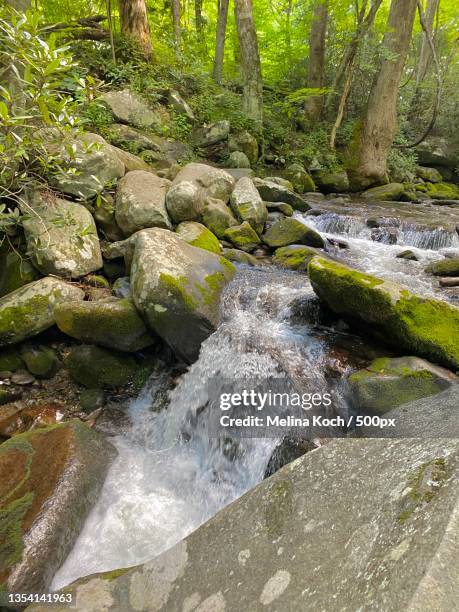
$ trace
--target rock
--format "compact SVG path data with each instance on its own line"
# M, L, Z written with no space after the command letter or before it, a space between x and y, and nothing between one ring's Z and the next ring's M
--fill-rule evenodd
M32 374L25 370L18 370L11 376L11 383L21 386L27 386L32 384L35 382L35 378Z
M459 331L459 309L445 302L412 294L405 288L394 283L371 276L335 262L316 257L309 263L308 273L314 292L338 314L364 323L369 332L377 333L387 342L416 355L455 369L459 368L459 346L457 342Z
M454 277L459 276L459 258L458 257L454 258L446 258L442 260L430 263L425 269L425 271L432 274L437 276L450 277Z
M228 161L228 167L233 168L250 168L250 161L246 155L246 154L240 151L235 151L230 154Z
M21 356L29 372L36 377L42 379L48 379L53 377L59 368L60 363L54 350L50 347L41 345L39 346L27 346L22 347L21 352Z
M230 261L241 264L249 265L250 266L254 266L258 265L257 259L252 255L241 250L235 249L225 248L223 253L224 257Z
M457 166L458 160L458 152L456 148L449 143L447 139L439 136L428 136L425 140L416 147L416 151L419 163L428 166L432 165L437 166L444 166L453 169Z
M86 343L92 344L127 352L134 352L155 344L155 340L149 332L131 300L126 298L122 299L113 298L107 301L81 302L70 302L56 306L54 313L56 323L61 331L71 337Z
M386 358L382 357L375 360L365 369L350 375L348 381L350 397L353 407L363 414L381 415L396 407L424 397L432 396L459 382L459 378L447 370L416 357Z
M62 420L65 409L63 403L56 401L29 401L27 403L19 401L4 407L0 412L0 437L8 438L27 431L33 429L54 425Z
M8 405L18 400L22 397L22 391L19 387L0 385L0 405L2 408L0 411L0 442L2 437L9 437L8 428L9 423L5 421L10 418L10 410L5 409L3 406Z
M123 164L125 169L125 173L133 171L138 171L153 172L153 171L149 164L144 160L140 157L130 152L122 150L122 149L112 146L113 151L115 152L118 158Z
M251 165L256 163L258 160L258 143L256 138L247 131L244 131L233 134L231 134L229 138L229 152L241 151L246 155Z
M238 221L234 217L230 209L223 201L213 198L206 198L202 211L202 221L205 226L215 234L218 238L223 239L226 231L229 228L238 225Z
M72 421L15 436L0 446L0 512L2 516L2 563L0 575L0 589L7 589L11 592L48 592L52 578L71 550L90 510L95 503L102 486L109 465L116 455L116 449L99 434L78 421Z
M58 156L63 172L55 173L48 177L50 184L63 193L83 199L89 199L102 192L105 186L122 177L125 172L124 164L114 148L110 145L99 135L89 133L85 133L78 137L61 142L55 135L51 137L47 146L51 154Z
M100 389L87 388L82 390L80 394L80 405L84 412L90 413L95 410L102 407L104 405L105 397L104 391Z
M262 238L265 243L271 247L281 247L291 244L306 245L320 248L324 248L324 241L318 232L308 227L296 219L290 218L285 218L272 225L265 233Z
M401 183L390 183L385 185L375 187L368 189L361 194L361 197L368 200L385 201L402 201L405 191L405 185Z
M210 125L197 128L192 132L191 137L193 145L198 148L206 148L228 139L230 128L230 124L228 120L223 120L210 124Z
M284 466L301 457L305 454L317 448L313 441L307 440L288 438L284 438L272 453L265 471L264 478L268 478Z
M459 285L459 277L451 277L447 278L441 278L439 279L439 283L441 287L458 287Z
M78 278L101 268L103 263L95 222L90 212L81 204L58 198L49 193L43 192L36 192L31 196L30 207L35 211L23 223L28 249L35 267L45 274L52 274L67 278ZM28 209L21 207L23 214Z
M226 230L224 237L238 248L244 251L252 251L261 241L258 235L249 223L248 221L244 221L242 224L231 227Z
M175 353L186 361L191 362L197 358L202 341L215 329L219 319L219 303L221 291L232 278L235 271L234 266L221 256L190 245L173 233L166 230L156 228L140 231L133 237L135 246L131 272L131 283L133 299L144 319L171 347Z
M440 172L436 168L432 168L420 166L416 166L416 176L424 180L425 181L433 183L442 182L443 178Z
M72 347L65 360L65 365L69 372L71 378L76 382L86 387L91 388L117 387L124 386L131 382L135 375L138 369L136 362L132 356L95 346L87 345L81 345Z
M272 176L270 177L266 177L264 180L269 183L273 183L277 185L285 188L291 191L293 191L293 185L290 181L285 178L276 176Z
M180 542L151 561L135 567L85 577L64 590L73 596L75 610L96 610L133 612L142 606L152 612L195 609L200 611L275 610L286 612L313 610L336 612L356 610L454 610L457 606L457 548L455 544L458 504L456 479L458 475L458 441L409 439L389 440L367 439L363 440L334 440L283 468L228 506ZM45 611L50 605L33 605L29 612ZM66 612L69 604L56 604L55 612Z
M204 164L189 163L176 176L166 196L166 206L171 219L175 224L184 221L199 221L207 198L215 198L227 203L235 184L234 179L224 171Z
M399 233L398 228L394 227L377 227L372 230L371 235L371 239L376 242L393 245L397 243Z
M250 178L241 178L237 183L231 195L230 202L230 206L235 216L243 222L247 221L258 234L262 234L268 214L266 206L262 200L253 182Z
M344 170L332 171L322 170L318 170L312 173L316 184L319 187L320 191L326 194L331 193L344 193L348 191L350 187L347 172Z
M22 358L19 351L15 348L11 349L0 349L0 371L4 372L6 371L13 372L17 370L22 368L24 365Z
M95 274L91 274L82 279L82 282L86 285L90 287L99 288L110 289L110 284L107 279L103 276Z
M223 168L223 170L229 174L237 181L241 178L245 177L252 178L253 178L255 173L254 172L251 168Z
M120 277L113 283L112 290L114 295L119 298L129 298L131 295L131 290L130 281L129 277Z
M263 200L270 202L280 202L290 204L294 209L305 212L311 208L299 195L295 193L289 188L283 185L268 179L264 180L256 178L258 179L254 179L254 184Z
M102 99L108 106L117 120L140 129L156 128L160 127L163 121L159 113L153 111L139 96L128 89L120 91L110 91L103 94Z
M177 235L193 246L219 254L221 253L221 247L217 237L205 226L196 222L182 222L177 226L176 231Z
M455 184L449 183L426 183L426 192L429 197L434 200L459 200L459 188Z
M186 116L190 121L194 121L195 119L194 113L189 105L182 97L178 91L174 90L170 90L168 93L168 101L169 105L173 107L175 111Z
M267 220L265 227L266 230L270 228L272 225L285 218L284 214L278 211L273 211L275 212L269 212Z
M269 211L277 212L277 211L282 213L284 215L290 217L293 215L293 209L291 205L286 203L278 202L265 202L265 204Z
M116 258L111 261L104 261L104 274L112 281L113 281L121 277L125 277L127 272L125 262L121 259L116 259Z
M418 261L419 259L417 255L412 251L412 250L408 249L401 252L396 255L396 258L403 259L411 261Z
M171 183L167 180L150 173L142 171L133 171L126 174L118 183L115 204L115 216L117 224L121 229L125 236L129 236L135 232L150 227L159 227L171 230L172 226L166 208L166 193Z
M108 241L118 241L124 239L124 234L116 223L115 214L115 205L113 197L109 194L104 194L99 200L97 205L94 210L93 216L98 228L103 234Z
M316 188L314 181L305 169L303 165L298 163L293 163L288 166L285 171L285 175L290 182L292 183L294 190L300 193L314 192Z
M54 325L54 308L57 303L80 300L84 299L84 292L75 286L53 277L46 277L27 285L0 299L0 347L17 343L34 336Z
M160 143L161 139L157 136L153 136L124 124L112 124L107 131L107 138L111 144L121 148L126 149L134 154L138 154L146 150L161 151Z
M40 274L29 261L17 251L0 254L0 297L4 296L29 283L39 278Z
M312 258L319 254L320 254L317 250L306 246L292 244L287 246L276 249L276 250L273 256L273 263L284 268L301 271L307 271L307 267Z

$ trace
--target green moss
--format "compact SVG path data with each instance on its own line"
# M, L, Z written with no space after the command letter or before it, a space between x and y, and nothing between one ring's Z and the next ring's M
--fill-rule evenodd
M411 516L421 510L433 500L441 485L445 482L448 477L448 471L445 459L442 456L432 461L425 463L418 468L410 478L408 484L409 491L405 503L405 509L401 511L398 517L398 521L402 523L406 522Z
M4 349L0 351L0 371L11 371L13 372L23 367L23 361L18 351L11 349Z
M188 287L188 279L185 277L175 277L161 272L160 277L160 283L170 294L173 300L182 304L185 308L191 312L197 308L197 303L190 290Z
M223 236L241 250L252 250L261 242L259 236L248 222L244 221L241 225L231 227L226 230Z
M125 574L130 570L133 568L119 568L121 569L117 569L105 572L98 574L98 577L104 580L111 581L116 579Z
M109 351L95 346L77 346L72 348L66 359L65 364L72 379L78 383L90 388L116 387L127 385L133 378L137 370L137 365L135 361L131 356L113 351Z
M289 245L289 246L278 248L273 255L273 263L282 267L292 270L306 271L308 264L313 257L317 255L317 252L305 246L293 245Z
M0 509L0 573L6 572L14 565L21 560L23 548L22 522L26 514L32 505L34 497L33 493L29 492L20 498L13 501L4 507Z
M40 275L36 269L23 257L19 253L11 252L0 256L0 298L33 281L38 279Z
M437 183L430 183L426 183L427 193L430 198L435 199L450 199L452 200L459 199L459 188L455 185L451 183L445 183L441 182Z
M49 296L37 295L29 298L26 302L18 304L11 304L2 308L1 299L0 302L0 347L19 342L30 336L31 323L43 316L48 312L49 306ZM4 299L9 299L11 295Z
M434 262L428 265L425 269L426 272L431 273L437 276L454 277L459 275L459 258L454 258L450 259L444 259L440 261Z
M55 352L52 348L44 346L34 347L27 347L22 348L21 355L30 373L39 378L47 379L52 377L56 372L59 366L59 362Z

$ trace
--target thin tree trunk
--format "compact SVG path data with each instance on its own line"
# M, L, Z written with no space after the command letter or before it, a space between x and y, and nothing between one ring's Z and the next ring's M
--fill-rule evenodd
M109 32L110 39L110 43L113 63L116 64L116 53L114 41L114 31L113 26L112 11L111 0L106 0L107 15Z
M202 8L203 0L194 0L195 18L195 22L196 32L200 40L202 40L204 31L204 25L202 13Z
M225 47L226 31L229 6L229 0L219 0L218 7L218 18L216 36L216 42L214 63L213 70L213 78L216 83L221 83L223 75L224 49Z
M356 135L354 142L349 148L347 153L349 174L352 187L357 190L368 187L373 184L382 184L387 182L387 158L397 129L397 105L400 82L411 39L417 3L416 0L392 0L383 46L387 51L382 58L381 65L372 87L365 115Z
M328 20L328 0L316 0L309 40L309 55L308 74L306 84L307 88L319 89L323 88L325 80L324 72L325 66L326 35ZM305 112L308 120L318 120L322 112L324 100L323 95L310 97L305 104Z
M173 24L174 38L177 49L180 49L181 43L181 7L180 0L172 0L172 14Z
M242 110L258 124L257 127L261 128L263 113L263 91L261 69L257 37L253 16L252 0L235 0L236 21L239 43L241 58L241 69L243 80L243 97Z
M19 12L24 12L29 9L30 9L31 5L31 0L5 0L5 3L9 5L14 9Z
M143 52L145 59L150 60L152 57L152 45L150 29L148 21L145 0L119 0L120 20L122 33L132 37L138 41L139 45Z
M429 37L425 31L423 33L422 42L418 66L416 81L416 87L419 88L427 73L432 56L431 45L429 41ZM440 0L428 0L425 15L425 24L428 31L432 33L435 16L438 10Z

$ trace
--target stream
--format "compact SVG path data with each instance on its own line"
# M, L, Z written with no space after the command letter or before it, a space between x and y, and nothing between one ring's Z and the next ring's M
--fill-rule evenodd
M343 376L353 368L360 367L378 354L370 343L352 334L341 321L324 321L316 298L305 274L268 267L251 268L240 266L238 273L224 292L221 305L222 321L218 329L202 346L199 358L168 392L168 370L154 374L140 396L127 407L132 424L128 431L112 438L119 454L109 472L99 500L89 516L73 550L54 578L52 589L58 589L84 575L142 563L168 549L228 504L261 481L272 453L279 443L276 438L239 439L237 453L229 452L223 440L209 435L205 406L208 401L208 383L220 378L234 380L288 376L333 392L340 411L347 411ZM433 229L410 219L403 219L397 210L382 211L397 230L397 244L389 244L382 230L382 242L375 242L359 207L343 207L331 202L321 204L317 216L295 214L298 218L332 241L345 241L348 248L329 247L332 255L371 274L396 281L416 293L456 301L458 292L439 290L438 280L423 271L426 264L449 253L459 253L459 241L455 228L455 211L446 210L444 228ZM414 251L419 261L398 260L395 255L408 248ZM379 207L371 216L382 216Z

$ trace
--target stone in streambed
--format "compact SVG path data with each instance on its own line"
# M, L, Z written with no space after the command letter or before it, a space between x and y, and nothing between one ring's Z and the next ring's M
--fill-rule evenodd
M346 171L344 170L331 171L325 170L318 170L313 173L313 178L320 191L326 194L333 193L343 193L349 191L350 186L349 183L349 179Z
M230 261L236 263L243 264L251 266L259 265L257 259L252 255L241 250L235 249L225 248L223 252L224 257Z
M419 260L418 256L411 250L409 249L403 251L396 255L396 258L401 259L403 259L409 261L417 261Z
M295 209L304 212L308 211L311 207L307 202L292 190L291 184L286 180L285 183L279 182L279 179L275 182L273 178L261 179L257 177L254 181L254 184L263 200L270 202L282 202L290 204Z
M288 217L292 217L294 212L293 207L289 204L281 202L264 202L269 212L279 212Z
M361 197L368 200L385 201L398 201L402 200L405 192L405 186L401 183L391 183L384 185L375 187L368 189L361 194Z
M213 198L206 198L202 211L202 223L219 238L223 240L226 230L229 228L238 225L238 222L233 215L230 209L223 201Z
M43 346L31 346L27 345L21 348L21 356L29 372L38 378L45 379L52 378L59 368L60 363L55 351L51 347Z
M177 226L176 231L177 235L193 246L197 247L216 253L221 253L221 247L217 237L207 228L202 224L195 222L182 222Z
M428 265L425 269L425 271L432 274L436 276L449 277L455 277L459 276L459 258L448 258L440 261L434 262Z
M261 234L267 219L268 213L266 206L263 201L253 182L250 178L246 177L240 179L237 183L231 195L230 202L231 209L236 217L242 222L246 221L250 224L257 234Z
M336 262L317 257L311 260L308 267L308 274L315 293L336 313L352 320L357 320L364 324L370 333L374 333L381 337L388 343L407 350L414 354L454 369L459 368L459 308L442 301L416 295L396 283L371 276Z
M225 232L224 237L241 250L250 252L261 242L260 238L251 225L245 220L242 224L231 227Z
M285 218L273 224L265 233L262 238L265 243L271 247L280 247L292 244L302 244L320 248L324 248L324 241L318 232L308 227L296 219L290 218Z
M292 244L287 246L276 249L276 250L273 256L273 263L286 269L301 271L307 271L307 267L312 258L321 253L314 248L301 245Z
M307 193L314 192L316 188L314 181L305 169L303 165L298 163L294 163L287 167L285 171L285 175L292 184L294 189L300 193Z
M445 278L441 278L439 279L439 283L441 287L458 287L459 285L459 277L449 277Z
M124 386L132 381L135 376L138 369L136 362L132 356L95 346L89 345L73 346L65 360L65 365L72 379L76 382L88 388L94 388L115 387Z
M454 384L458 384L459 380L455 375L447 370L416 357L403 357L399 358L379 358L374 361L365 369L350 375L348 381L351 401L354 407L365 414L380 415L400 405L439 393Z

